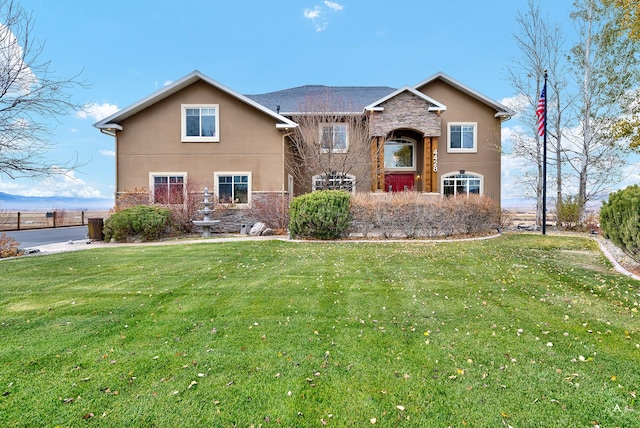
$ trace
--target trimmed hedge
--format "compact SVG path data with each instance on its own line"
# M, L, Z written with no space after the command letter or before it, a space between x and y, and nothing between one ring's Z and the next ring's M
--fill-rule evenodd
M604 237L611 240L615 245L619 247L636 260L640 259L640 187L634 185L618 191L610 195L608 201L603 203L600 213L600 225Z
M290 206L290 217L289 230L292 238L312 238L326 240L342 237L349 225L349 193L339 190L326 190L304 194L293 199Z
M157 206L139 205L118 212L110 216L105 222L103 229L105 240L123 241L133 238L140 238L144 240L156 240L166 235L170 229L171 223L171 210Z

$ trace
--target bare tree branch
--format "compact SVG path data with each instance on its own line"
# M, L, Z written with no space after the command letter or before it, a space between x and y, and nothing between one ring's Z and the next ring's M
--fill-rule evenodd
M57 119L71 111L79 110L84 106L73 101L69 91L76 87L86 87L85 83L79 80L80 74L65 78L56 77L49 60L40 60L45 45L32 39L34 21L32 15L13 0L0 0L0 174L10 178L27 177L39 178L58 174L64 169L76 169L79 165L76 158L63 163L53 164L44 156L56 146L47 140L52 130L51 119Z

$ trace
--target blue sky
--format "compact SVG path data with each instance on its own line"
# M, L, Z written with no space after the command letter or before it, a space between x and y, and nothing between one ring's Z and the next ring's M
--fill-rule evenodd
M114 141L91 125L98 120L135 102L196 69L238 92L246 94L262 93L307 84L344 85L380 85L396 87L416 84L440 70L480 92L499 101L516 95L506 78L506 69L518 55L512 34L517 31L516 14L526 10L527 0L492 2L473 0L398 0L394 1L342 0L335 2L320 0L189 0L115 0L107 2L81 0L25 0L21 3L35 18L33 36L46 43L41 59L52 59L51 69L59 76L70 76L81 71L90 88L73 90L74 101L94 106L61 118L51 138L58 148L49 154L54 163L77 157L84 166L67 178L57 177L41 182L0 178L0 192L32 196L112 197L114 189ZM572 0L548 0L541 3L553 20L572 26L568 18ZM503 180L503 199L522 193L510 180ZM505 159L503 167L508 178L510 169L519 167L517 160ZM502 126L507 129L515 123L509 121Z

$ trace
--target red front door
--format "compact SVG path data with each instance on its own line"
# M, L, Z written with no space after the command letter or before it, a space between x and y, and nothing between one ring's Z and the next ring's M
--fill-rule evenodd
M385 174L385 192L400 192L404 191L413 190L415 185L413 172L406 174Z

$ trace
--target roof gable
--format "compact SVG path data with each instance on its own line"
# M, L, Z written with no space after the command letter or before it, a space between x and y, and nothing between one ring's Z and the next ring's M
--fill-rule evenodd
M277 120L276 128L290 128L298 126L294 122L279 114L265 107L251 99L227 87L196 70L195 71L131 105L102 120L95 123L95 127L101 129L122 130L120 122L128 118L187 87L200 80L230 95Z
M492 99L465 85L442 72L438 72L414 86L416 90L436 80L440 80L492 108L496 111L495 117L499 117L502 120L507 120L516 114L515 112L502 104Z
M401 88L366 106L364 109L374 111L379 111L383 109L380 105L392 98L404 92L409 92L418 97L426 101L430 105L428 109L430 111L435 111L440 112L446 110L446 106L443 104L435 100L420 92L415 89L408 86L405 86Z

